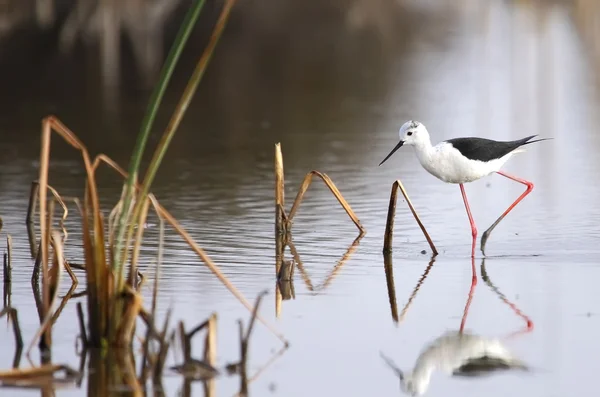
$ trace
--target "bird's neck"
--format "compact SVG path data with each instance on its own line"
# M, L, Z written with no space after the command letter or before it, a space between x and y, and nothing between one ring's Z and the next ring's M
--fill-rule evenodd
M432 155L433 149L430 139L428 135L417 142L413 146L414 150L421 164L428 163Z
M433 366L424 366L420 367L415 367L412 373L408 374L406 380L410 380L411 383L414 390L417 391L417 395L424 393L428 389L431 379L433 373L436 367Z

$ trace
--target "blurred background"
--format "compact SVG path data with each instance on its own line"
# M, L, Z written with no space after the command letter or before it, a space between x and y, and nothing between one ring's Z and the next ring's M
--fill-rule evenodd
M378 128L388 128L387 119L396 127L403 107L417 118L418 102L459 102L456 106L478 106L474 127L483 132L489 127L484 120L497 117L505 107L519 117L535 111L538 127L528 124L527 128L551 128L551 114L562 89L558 78L575 79L584 72L560 60L565 57L576 57L578 67L594 72L600 67L600 5L594 0L313 0L306 1L240 0L194 103L195 114L186 116L184 126L203 125L194 132L217 140L222 145L240 144L273 127L282 135L294 128L310 128L346 110L363 123L364 132ZM118 142L127 153L138 128L151 89L190 0L0 0L0 134L36 137L39 119L50 112L58 115L93 147L103 150ZM222 4L218 0L208 0L195 33L185 52L170 92L175 101L205 43ZM416 88L422 79L438 87L429 89ZM598 92L597 72L588 89ZM508 96L496 104L490 97ZM2 144L13 141L3 137ZM441 73L448 76L439 82Z
M505 141L535 134L555 139L530 146L507 165L507 171L533 181L537 187L495 230L486 248L494 256L488 263L497 286L535 321L535 331L514 344L527 360L542 370L530 377L454 383L441 379L431 387L441 395L505 396L516 389L529 396L588 395L598 371L598 297L600 222L600 133L600 0L238 0L206 73L161 166L152 190L249 299L266 287L273 293L273 144L282 142L288 208L305 173L315 168L330 175L368 231L358 248L332 281L318 291L296 278L296 299L284 302L282 316L276 320L272 304L264 310L293 346L254 386L263 394L275 389L285 396L313 395L317 384L324 395L396 394L399 382L377 356L382 348L404 368L411 368L421 347L460 321L471 279L470 230L458 188L440 183L421 169L409 148L398 152L382 167L376 166L398 141L397 130L406 119L418 119L428 127L434 141L471 134ZM24 221L31 180L37 179L41 118L53 113L79 136L92 153L105 152L126 167L152 88L191 0L0 0L0 211L6 232L13 234L15 265L13 301L34 313L29 281L31 266ZM400 177L441 254L406 324L392 324L381 251L391 183ZM248 314L198 261L177 236L168 233L159 312L175 307L173 317L190 323L218 311L220 364L237 355L235 320ZM323 185L312 185L295 221L294 238L315 285L329 279L331 270L356 236L357 231ZM398 201L394 259L399 305L403 305L430 259L418 253L428 247L407 209ZM222 8L222 1L208 0L177 68L154 128L147 152L153 150ZM523 190L519 184L494 176L466 187L480 234ZM482 282L470 310L469 328L495 335L517 328L523 321L508 310ZM54 138L49 182L64 195L79 194L82 185L79 153ZM58 324L56 344L64 344L56 359L72 362L74 308L70 305ZM273 339L263 330L257 330L253 359L266 361ZM81 262L77 217L70 217L68 257ZM118 181L100 176L105 198L116 200L121 192ZM24 337L28 342L39 324L34 314L22 314ZM224 390L236 392L238 383L225 380ZM168 387L176 388L179 380L170 378Z

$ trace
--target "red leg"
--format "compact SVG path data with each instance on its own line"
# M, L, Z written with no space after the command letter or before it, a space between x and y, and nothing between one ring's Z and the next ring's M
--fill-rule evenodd
M485 245L490 233L511 210L533 190L534 186L532 182L507 174L501 171L497 171L498 174L527 186L526 191L517 198L513 204L509 206L507 210L483 233L481 243L481 251L485 256Z
M467 199L464 187L462 183L461 182L460 187L465 206L469 219L471 225L472 237L472 252L471 257L474 258L476 242L477 233L477 229L470 210Z
M475 260L472 256L471 260L473 276L467 302L465 306L459 332L463 333L468 313L477 283L476 271L475 266Z

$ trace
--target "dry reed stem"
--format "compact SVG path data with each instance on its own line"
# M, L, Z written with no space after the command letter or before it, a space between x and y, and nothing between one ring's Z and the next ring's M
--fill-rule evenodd
M394 282L393 269L392 257L391 253L386 253L388 254L384 254L384 265L388 295L392 317L395 323L399 323L398 311L396 297L395 286Z
M62 298L61 303L54 313L51 320L50 319L50 324L55 324L62 311L66 305L69 300L73 297L73 294L77 286L77 284L72 284L69 290L66 295Z
M276 283L275 296L275 310L276 318L280 318L283 299L283 297L282 292L279 283Z
M239 334L240 342L240 361L238 367L240 378L240 390L239 395L246 397L248 396L247 367L246 369L247 359L247 355L246 357L247 350L245 347L244 331L243 324L241 318L238 321Z
M283 241L286 232L285 228L286 224L284 220L285 213L284 206L284 180L283 163L280 143L275 144L275 230L276 252L276 275L279 274L285 245Z
M32 181L30 191L30 195L26 217L26 224L30 224L34 223L33 218L35 214L36 210L38 197L39 187L39 181Z
M26 223L28 226L34 224L33 218L35 215L38 199L39 185L39 181L33 181L31 185L30 194L28 205L28 208L26 216ZM64 199L52 186L48 184L47 189L52 193L54 198L59 204L63 210L63 214L59 222L59 224L64 235L63 242L68 238L68 233L64 224L68 216L68 209L65 203ZM32 258L36 255L32 253Z
M41 241L38 246L38 249L36 254L36 258L33 269L32 274L31 282L33 286L34 285L39 286L39 277L41 265Z
M124 311L122 315L122 319L117 330L116 337L116 341L121 344L121 347L126 347L131 346L131 338L134 333L135 322L141 310L143 300L140 294L130 287L126 285L120 299L124 304Z
M4 255L4 262L3 279L5 284L10 284L12 277L12 238L10 234L7 234L7 251Z
M205 252L202 248L200 248L189 234L169 212L156 200L156 207L159 217L163 217L178 233L183 239L201 259L211 271L221 282L248 310L252 312L253 307L239 291L227 278ZM98 157L95 159L99 162L102 161L118 173L124 178L127 178L127 173L118 164L104 156L102 158ZM284 337L279 333L265 320L260 315L256 317L272 333L285 344L288 344ZM136 189L140 188L139 184L136 184Z
M45 306L43 315L44 319L40 327L35 334L26 351L26 355L29 359L31 349L40 336L46 331L53 318L50 312L58 293L58 288L63 270L64 263L63 248L60 239L60 235L57 231L53 231L52 236L54 244L54 264L51 270L51 275L50 273L52 284L48 287L52 290L52 295L47 305L47 310ZM49 348L49 344L45 345Z
M51 135L53 131L63 138L69 144L81 152L83 158L87 176L86 185L85 204L86 212L82 212L84 231L84 249L86 253L86 264L96 263L95 266L86 267L86 278L88 285L88 306L90 314L91 329L95 330L91 336L102 334L106 327L106 316L109 312L107 307L109 287L107 284L108 278L104 248L104 240L103 220L101 215L94 174L88 151L81 141L63 124L53 116L47 116L42 121L42 133L40 155L39 188L39 202L41 245L41 257L42 273L47 275L48 267L48 253L49 237L47 233L48 228L46 216L46 202L48 186L48 175ZM88 204L90 200L93 217L92 227L94 239L93 245L90 237L88 223ZM49 301L49 293L46 279L44 276L42 292L44 302ZM99 344L100 340L94 340L94 344Z
M207 333L205 340L204 360L209 364L214 367L216 366L217 348L217 313L212 313L208 320Z
M55 200L50 200L47 214L48 216L48 227L46 231L49 243L49 246L53 247L53 267L42 274L42 284L48 286L48 295L43 294L42 309L44 320L40 321L41 325L51 320L49 318L52 306L58 292L58 285L56 281L62 273L61 268L56 266L57 259L56 258L57 249L53 244L52 237L55 232L53 230ZM40 342L40 349L50 351L52 343L52 329L51 326L43 329ZM26 355L26 356L30 362L29 350Z
M186 362L190 357L191 359L191 345L189 348L188 345L186 336L185 327L183 321L179 321L178 326L178 331L180 339L180 344L183 355L182 362Z
M277 216L276 221L277 228L276 229L276 233L281 234L283 233L283 210L285 201L284 200L284 179L283 162L281 148L280 143L275 144L275 199L276 211L279 216Z
M6 315L12 323L13 330L15 341L15 343L17 350L21 350L23 347L23 341L20 327L18 318L18 314L17 310L11 307L5 307L0 313L0 318Z
M77 302L77 312L78 320L80 331L80 335L82 343L83 347L84 345L84 350L87 349L88 345L87 331L86 330L83 310L81 302Z
M72 283L72 284L75 288L78 284L78 279L71 268L71 267L68 261L66 260L64 260L63 264L64 268L67 272L71 279Z
M426 269L418 281L414 288L412 293L407 302L402 310L400 315L399 322L403 321L408 311L408 310L416 296L421 286L424 282L428 275L435 261L433 257L429 263Z
M35 384L35 378L40 379L44 384L47 380L47 377L53 377L57 372L64 371L67 379L69 378L73 378L78 375L78 372L65 365L51 364L47 364L42 366L23 369L13 369L9 371L0 371L0 381L4 382L9 381L13 382L16 381L26 381L24 380L32 381L31 385Z
M293 218L296 213L305 193L310 185L311 184L313 175L318 176L326 185L336 198L356 226L359 230L361 236L365 234L365 230L352 209L333 182L326 174L313 170L306 174L288 216L288 222L292 222ZM289 225L287 229L290 229Z
M384 240L384 245L383 252L388 253L392 251L393 230L397 198L397 190L399 189L403 195L414 217L427 240L431 248L434 255L438 255L438 252L430 237L417 214L400 180L396 180L392 185L387 219Z
M205 340L204 361L209 364L212 368L216 368L217 346L217 313L212 313L208 321L208 325L207 332ZM205 382L205 395L210 396L216 396L216 385L214 377L212 377Z
M48 185L48 172L50 153L50 137L53 130L72 146L81 152L84 162L87 176L85 202L91 201L95 246L99 248L101 242L103 247L104 240L103 220L100 212L94 171L101 161L106 163L127 179L127 173L117 164L104 155L97 156L92 163L85 145L63 124L53 116L47 116L42 123L42 140L40 158L39 189L40 225L42 238L41 245L41 261L43 274L47 274L48 254L48 247L49 239L46 233L48 229L46 218L46 200ZM108 301L109 280L104 249L96 249L92 251L93 246L90 237L87 219L87 212L83 212L77 201L76 202L82 214L84 231L84 252L86 252L86 263L99 263L91 269L86 266L86 277L88 284L88 303L90 314L99 312L105 314L100 316L90 315L90 329L99 330L98 335L106 328L106 318L110 308L106 306ZM197 254L213 273L248 310L252 311L252 307L242 294L235 288L206 254L195 242L187 232L166 209L157 203L159 215L163 217L177 230L180 235ZM259 320L275 335L285 344L289 342L259 315ZM44 298L49 297L46 279L44 278L43 292ZM140 185L136 183L136 189L140 189ZM92 341L95 345L100 341ZM94 258L90 255L94 251Z

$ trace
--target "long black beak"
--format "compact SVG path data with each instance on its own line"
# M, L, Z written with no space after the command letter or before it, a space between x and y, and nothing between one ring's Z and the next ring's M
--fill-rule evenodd
M390 157L401 147L403 146L404 142L405 141L401 140L399 142L385 158L379 165L380 166Z

